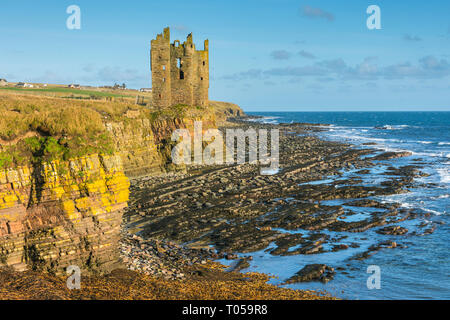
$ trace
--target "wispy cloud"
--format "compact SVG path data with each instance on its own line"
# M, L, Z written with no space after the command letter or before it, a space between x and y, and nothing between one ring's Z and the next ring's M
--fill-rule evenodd
M317 65L325 68L332 71L339 72L344 70L348 68L347 64L345 62L342 58L336 58L338 59L325 60L318 62Z
M404 40L409 41L417 42L422 41L422 38L418 37L420 36L414 35L414 36L409 34L405 34L403 37Z
M304 5L300 10L302 15L311 18L323 18L329 21L333 21L335 18L333 14L323 10L323 9L315 7L312 7L308 5Z
M86 65L81 69L85 72L90 73L94 71L95 69L94 65L91 63Z
M354 65L349 65L341 58L320 61L310 65L300 66L291 66L276 68L272 68L264 70L260 69L254 69L222 77L222 79L236 80L262 78L263 77L267 80L271 77L288 77L295 78L314 77L322 82L337 80L354 80L373 81L381 79L391 80L408 78L413 79L442 78L450 76L450 64L447 59L439 59L433 56L425 56L420 59L414 64L408 61L385 66L380 66L376 57L366 57L361 62Z
M304 58L311 59L315 59L316 57L315 55L311 53L304 50L300 50L302 51L298 52L299 55Z
M29 77L22 79L19 80L22 81L27 81L35 83L54 83L59 84L70 83L75 80L69 76L65 74L62 74L59 72L51 70L45 70L44 74L36 76L29 78Z
M425 56L418 61L421 65L422 69L428 72L433 72L435 76L446 76L450 74L450 63L445 59L438 59L433 56Z
M261 77L263 72L261 69L249 69L249 70L237 73L229 74L218 78L228 80L235 80L233 81L248 79L257 79Z
M311 65L313 66L309 66L293 67L292 66L281 68L275 68L269 69L263 72L264 75L269 76L292 76L296 77L311 76L320 76L326 74L326 70L315 65Z
M172 27L176 32L183 33L187 32L188 29L187 26L183 25L176 25Z
M145 76L134 69L123 69L117 66L113 67L106 66L98 70L96 75L99 80L113 82L141 81L145 79Z
M290 58L291 56L291 55L288 51L284 50L274 50L276 51L272 51L270 55L273 59L278 60L286 60Z
M4 79L11 81L13 81L10 79L17 79L15 75L10 73L6 73L0 72L0 79Z

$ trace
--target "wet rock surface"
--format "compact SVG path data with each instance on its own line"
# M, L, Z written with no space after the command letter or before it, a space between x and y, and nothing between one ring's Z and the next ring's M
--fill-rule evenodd
M335 273L334 268L328 266L324 264L311 264L306 266L299 271L293 276L285 281L285 284L288 284L302 282L316 281L320 281L325 283L333 279Z
M125 215L126 230L153 241L170 241L194 250L215 248L217 254L204 257L216 259L232 254L246 254L263 250L272 255L310 255L359 248L360 244L348 235L355 234L376 233L378 237L405 234L409 231L391 225L415 218L424 213L412 208L402 208L398 203L380 201L380 197L404 193L414 185L414 178L421 175L420 165L389 167L383 160L409 156L405 154L380 153L374 149L354 148L346 144L318 139L313 133L324 130L323 126L301 124L265 125L252 123L251 128L280 128L280 171L274 175L261 175L259 166L248 164L225 166L190 167L187 172L148 177L132 180L130 205ZM401 248L402 244L388 245L382 241L354 258L364 259L384 248ZM373 168L386 167L379 174L379 181L369 181L367 177ZM238 269L245 269L252 262L246 259ZM246 128L250 124L237 121L237 125Z
M390 226L377 230L377 233L383 234L396 235L402 235L407 233L409 231L406 228L398 226Z

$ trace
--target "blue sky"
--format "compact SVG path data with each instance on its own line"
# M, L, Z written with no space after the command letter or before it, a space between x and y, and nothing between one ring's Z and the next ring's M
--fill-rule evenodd
M345 1L325 0L295 1L288 0L166 1L87 1L81 0L59 1L16 1L2 0L0 11L0 78L15 81L108 85L125 82L130 88L151 87L149 59L150 40L166 26L171 26L171 38L183 40L189 32L193 32L194 42L202 49L203 39L210 39L210 99L235 102L248 111L294 111L369 110L391 111L414 110L450 110L450 1L435 0L421 1L349 0ZM381 30L369 30L366 25L366 8L373 3L381 8ZM81 8L81 30L66 29L66 7L74 4Z

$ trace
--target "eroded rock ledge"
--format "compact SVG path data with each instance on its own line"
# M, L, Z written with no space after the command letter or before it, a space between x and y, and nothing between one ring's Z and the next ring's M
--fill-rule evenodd
M82 269L95 270L106 269L118 261L117 252L117 243L120 237L120 226L122 219L122 211L127 205L129 193L129 182L123 171L121 158L117 155L111 156L91 155L67 161L55 161L31 167L23 167L0 171L0 265L8 265L17 270L43 270L58 273L63 272L65 267L72 264L78 266Z
M152 120L143 116L141 110L129 111L122 118L103 122L113 142L116 153L112 156L108 156L95 154L66 161L38 162L28 166L18 167L0 171L0 266L11 266L20 271L30 269L62 273L68 265L78 265L82 270L95 271L107 271L120 262L118 244L122 219L122 211L127 205L129 193L129 182L127 177L134 177L157 174L175 169L170 162L170 152L173 145L170 139L173 131L179 128L186 128L193 133L194 121L202 121L203 130L216 127L216 115L213 109L202 110L191 110L191 114L182 116L164 115Z

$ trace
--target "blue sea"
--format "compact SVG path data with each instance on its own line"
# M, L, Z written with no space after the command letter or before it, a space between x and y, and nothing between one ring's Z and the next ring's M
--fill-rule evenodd
M450 124L450 112L248 112L248 114L263 117L255 121L270 123L282 123L299 122L329 124L324 132L314 133L325 139L329 139L353 144L357 148L371 148L378 152L391 151L411 151L413 156L381 162L376 167L370 168L371 173L361 177L366 184L376 184L387 178L381 174L390 166L397 167L412 164L422 166L421 170L430 176L416 178L415 187L409 189L407 193L377 198L382 202L398 202L404 208L412 209L421 213L418 218L395 224L406 227L410 232L403 236L380 236L372 230L360 233L347 233L349 242L356 241L362 245L358 248L350 248L342 251L308 255L300 255L283 257L270 255L265 250L254 253L251 267L246 271L255 271L268 273L278 276L271 281L277 285L309 263L323 263L335 267L344 267L345 272L338 271L334 279L326 284L315 282L289 285L294 288L303 289L325 290L339 297L350 299L450 299ZM365 260L348 260L356 253L364 251L372 244L389 239L400 243L407 248L384 249ZM371 274L366 272L369 265L379 266L381 271L381 289L367 289L367 279ZM355 177L357 170L342 171L343 176ZM359 214L363 217L370 213L371 208L360 208ZM423 234L424 225L436 230L431 234ZM371 142L377 144L368 146L362 144ZM331 183L325 180L311 183ZM415 231L420 235L409 235ZM337 204L338 200L331 201Z

